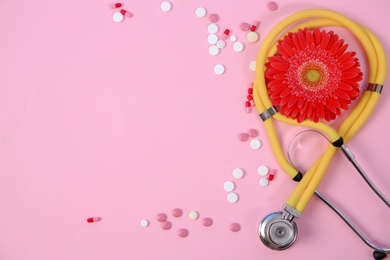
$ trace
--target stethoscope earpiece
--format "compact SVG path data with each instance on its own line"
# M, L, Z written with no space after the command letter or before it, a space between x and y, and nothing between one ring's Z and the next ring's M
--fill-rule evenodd
M386 258L387 254L385 252L375 251L374 250L373 255L374 259L379 260Z

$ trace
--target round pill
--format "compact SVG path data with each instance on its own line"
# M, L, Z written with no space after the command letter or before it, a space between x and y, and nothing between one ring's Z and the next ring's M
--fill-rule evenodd
M162 11L167 12L171 10L172 8L172 4L168 1L163 1L160 6Z
M196 7L195 13L197 17L201 18L205 17L207 12L206 9L202 7L198 7L197 9Z
M231 36L230 37L230 41L235 42L237 40L237 36L233 35Z
M238 139L243 142L250 140L249 139L249 135L246 133L241 133L238 135Z
M183 212L180 208L176 208L172 210L172 215L175 217L181 217L183 213Z
M251 43L254 43L258 41L259 39L259 35L258 33L253 31L252 33L252 31L248 33L247 36L247 41Z
M114 13L112 19L113 17L114 22L118 22L118 23L123 21L124 17L122 13L120 12L116 12Z
M213 23L211 24L209 24L208 27L208 31L210 34L214 34L218 32L219 28L217 24Z
M189 217L191 220L195 220L198 219L199 215L198 212L194 211L192 211L189 213Z
M234 178L239 179L240 179L244 176L244 172L243 169L239 168L235 168L233 171L233 173L232 173Z
M161 224L160 224L162 229L167 230L169 230L172 226L171 222L167 221L163 221L165 222L161 222Z
M244 47L243 43L238 41L234 42L233 46L233 50L237 52L239 52L243 51Z
M256 61L252 61L249 66L250 70L255 71L256 71Z
M143 221L142 219L140 223L141 227L145 227L149 226L149 221L147 219L143 219Z
M180 237L184 237L183 238L188 236L189 235L189 231L187 229L183 228L182 228L178 230L178 234Z
M205 218L202 220L202 224L207 227L212 225L213 224L213 220L210 218Z
M224 184L224 190L228 192L233 191L235 187L235 184L231 181L226 181Z
M238 195L236 193L232 192L231 192L227 195L227 199L229 203L233 203L232 204L237 202L238 200Z
M211 44L216 44L218 40L218 36L215 34L209 34L208 37L208 43Z
M231 228L229 229L233 232L237 232L241 229L240 224L236 223L232 223L229 228Z
M251 137L255 137L259 134L258 133L256 129L251 129L248 131L248 135Z
M259 184L263 187L268 186L269 182L270 181L266 178L264 177L260 179Z
M261 141L258 139L254 139L250 141L250 146L252 149L257 150L261 147Z
M241 23L240 25L240 29L243 31L248 31L250 29L251 25L247 23L243 22L245 23Z
M272 11L276 10L278 8L278 4L276 2L272 1L271 1L267 3L267 8Z
M218 64L214 66L214 70L215 74L220 75L221 75L225 72L225 68L222 64Z
M220 50L220 48L219 48L215 45L211 45L209 48L209 54L213 56L215 56L219 54Z
M226 42L223 40L218 40L216 44L217 47L221 49L225 47L226 46Z
M216 14L210 14L209 18L208 18L210 22L215 23L219 21L219 16Z
M263 165L262 165L258 167L258 173L262 176L266 176L269 172L269 168L267 166Z
M167 219L167 215L164 213L159 213L156 217L157 221L162 222L166 221Z

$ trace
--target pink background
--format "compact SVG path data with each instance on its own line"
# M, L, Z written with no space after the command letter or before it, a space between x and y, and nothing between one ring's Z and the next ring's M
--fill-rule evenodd
M269 212L279 210L296 185L280 168L273 155L262 123L255 112L246 114L243 107L247 85L253 80L254 72L249 70L249 63L255 59L261 42L250 44L245 41L245 33L239 30L239 24L256 19L261 22L258 31L263 38L274 25L288 15L300 10L312 8L328 8L342 13L373 30L389 53L389 0L345 1L279 0L279 9L274 12L267 10L266 1L252 0L212 1L190 0L172 0L173 10L167 13L161 12L159 0L125 1L123 7L135 15L118 24L113 22L109 1L93 0L44 1L0 0L0 7L0 260L159 259L370 259L372 251L329 209L316 198L311 201L302 218L298 220L299 234L296 244L284 252L274 252L263 246L257 235L258 222ZM337 154L319 189L344 209L359 226L363 225L372 240L383 246L390 246L389 210L368 188L342 155ZM349 145L361 164L386 195L390 197L390 180L388 159L390 119L390 99L386 88L374 115ZM242 53L233 52L231 41L216 57L208 55L207 18L197 18L193 12L199 5L220 16L219 28L228 28L246 45ZM231 172L236 166L245 169L245 178L235 181L240 199L237 204L228 204L222 183L233 179ZM236 138L238 134L251 128L258 128L263 146L256 152ZM307 150L300 153L300 163L307 164L302 158L314 159L326 145L319 136L313 136L304 144ZM260 187L257 167L263 164L277 170L277 178L267 187ZM301 129L277 124L284 146ZM365 58L355 38L342 29L341 34L358 53L366 73ZM171 230L163 231L154 217L160 212L166 212L173 226ZM225 64L226 72L220 76L214 75L213 66L218 63ZM175 206L184 210L184 217L174 218L170 213ZM191 231L187 238L178 238L177 231L181 226ZM200 212L200 219L193 221L186 216L191 209ZM233 234L228 227L233 221L241 224L241 231ZM201 225L202 217L212 217L214 224L207 228ZM103 217L99 223L87 224L86 219L92 216ZM144 218L150 220L150 227L142 228L139 223Z

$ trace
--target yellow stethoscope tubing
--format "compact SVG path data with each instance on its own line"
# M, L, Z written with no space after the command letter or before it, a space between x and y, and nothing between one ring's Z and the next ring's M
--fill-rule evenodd
M291 206L296 206L297 210L303 211L319 183L333 156L337 149L331 146L306 174L287 203ZM338 133L343 134L346 141L352 137L368 118L376 104L380 95L379 93L372 93L369 91L365 91L359 103L354 110L340 128ZM368 30L362 27L364 31L357 34L358 30L354 32L358 37L365 48L376 45L375 51L367 51L367 55L370 61L370 82L375 82L381 84L384 82L386 67L384 51L376 37ZM297 171L288 162L281 149L276 133L274 133L270 136L273 149L278 158L279 162L292 178ZM322 13L328 13L321 15L325 17L330 14L335 14L334 12L325 10L308 10L292 15L299 18L292 19L291 16L283 21L273 30L274 34L279 35L277 31L277 27L286 28L287 21L292 20L292 23L297 22L293 19L299 20L302 17L307 18L306 14L311 13L311 15ZM330 20L325 18L307 22L305 27L309 27L315 25L316 27L325 26L340 25L337 21ZM255 103L260 113L264 111L265 107L263 103L267 103L268 95L265 95L263 100L258 96L256 80L254 89ZM266 120L267 133L274 132L274 128L271 120ZM265 59L261 60L260 58L265 51L261 48L257 64L264 64ZM266 40L276 38L270 33L261 47L267 46ZM270 52L276 52L276 43L267 51L268 57ZM312 179L318 168L324 173L316 175L314 182ZM257 69L256 79L259 79L259 74L264 75L264 71L260 72ZM361 26L351 21L342 24ZM364 111L363 120L360 119L361 112ZM347 19L349 19L338 14L338 18ZM375 65L379 60L382 66ZM359 119L356 125L355 123L357 118ZM366 110L367 101L369 104ZM303 27L302 23L299 27ZM369 97L373 94L373 98ZM373 52L374 56L371 56Z

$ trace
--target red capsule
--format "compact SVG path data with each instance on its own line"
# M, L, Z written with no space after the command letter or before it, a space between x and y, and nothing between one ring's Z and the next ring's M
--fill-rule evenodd
M248 101L246 101L245 104L245 108L247 113L250 113L251 111L251 103Z
M247 97L248 101L252 101L253 100L253 96L251 95L247 95Z
M230 30L229 29L225 29L221 37L223 40L226 40L228 37L230 33Z
M87 218L87 222L90 223L92 223L100 221L102 219L99 217L89 217L91 218Z
M250 28L250 31L254 32L257 28L259 24L259 21L252 21L252 24Z
M251 95L253 94L253 88L248 88L248 94Z
M267 179L270 181L272 181L274 179L275 175L275 171L274 170L270 170L270 174L269 172Z
M122 4L120 3L112 3L108 4L109 7L113 9L117 8L122 7Z
M122 15L129 17L133 16L132 15L131 13L123 9L121 9L120 12Z

